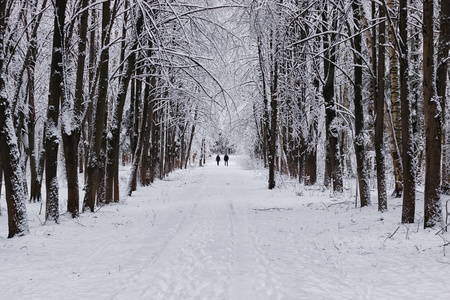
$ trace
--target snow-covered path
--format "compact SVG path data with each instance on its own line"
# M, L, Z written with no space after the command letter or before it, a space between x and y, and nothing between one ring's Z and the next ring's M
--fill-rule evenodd
M398 224L400 207L394 202L388 214L379 215L374 206L363 210L355 209L350 201L332 199L318 191L306 191L301 198L290 188L267 190L265 173L244 170L232 160L229 167L217 166L212 161L205 167L179 171L149 187L141 187L124 203L104 207L94 214L88 213L75 220L63 215L61 225L40 225L39 204L30 205L31 236L6 240L6 212L0 218L0 299L450 299L450 259L444 255L443 239L414 225L407 226Z

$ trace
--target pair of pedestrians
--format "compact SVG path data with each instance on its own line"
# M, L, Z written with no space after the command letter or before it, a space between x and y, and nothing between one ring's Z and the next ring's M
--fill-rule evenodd
M228 166L228 162L229 158L227 154L224 156L225 167L226 166ZM219 166L219 163L221 159L219 153L216 157L217 166Z

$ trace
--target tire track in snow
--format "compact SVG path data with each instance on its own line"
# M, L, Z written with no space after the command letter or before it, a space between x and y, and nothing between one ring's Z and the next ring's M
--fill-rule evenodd
M232 259L232 266L229 289L229 299L255 299L255 289L256 289L254 277L255 273L254 266L250 263L254 258L254 256L252 239L249 233L248 219L247 215L248 207L235 207L232 200L229 204L231 218L233 254Z
M159 243L158 250L151 256L147 254L147 260L139 270L131 274L131 279L123 284L124 288L114 295L114 299L140 298L145 299L283 299L283 286L281 277L271 269L276 265L265 252L258 231L248 224L253 224L253 219L249 220L252 210L250 199L254 198L254 189L245 185L248 181L241 169L227 168L218 172L216 168L206 167L195 172L189 182L194 186L184 185L171 186L172 195L167 195L165 202L180 202L175 197L182 197L189 191L195 191L194 195L187 197L186 201L192 202L192 209L169 235L163 243ZM154 247L154 242L141 245L134 255L145 259L145 254L149 247ZM167 218L164 227L171 227L171 219Z
M197 209L197 202L193 202L188 213L184 216L180 222L176 224L174 228L170 230L168 235L158 248L155 255L152 257L148 258L149 247L154 247L154 242L151 240L149 245L145 244L141 244L137 250L133 252L132 256L147 259L143 266L136 271L135 270L128 281L123 284L123 288L113 296L113 299L120 299L126 295L125 297L129 297L132 295L136 297L142 297L143 295L133 295L140 292L141 292L142 288L135 288L136 286L142 284L140 280L143 274L151 268L158 262L167 258L168 249L177 242L176 240L186 232L190 230L188 220L193 218L195 210ZM173 227L172 220L168 218L162 227ZM154 285L154 282L150 283ZM149 284L143 283L147 285Z
M162 245L153 257L138 271L133 275L131 280L126 283L126 287L117 293L113 298L120 299L132 297L160 299L176 299L183 298L187 295L195 296L204 295L214 298L221 298L228 280L226 263L230 258L231 246L226 244L229 238L216 237L217 231L221 232L226 235L230 232L229 221L221 222L222 202L219 194L207 190L212 179L198 180L194 178L193 182L198 181L198 188L195 196L190 196L190 201L194 200L192 208ZM145 256L144 252L148 249L148 245L144 245L134 254L138 256ZM218 200L211 204L211 199ZM169 227L170 217L167 221Z

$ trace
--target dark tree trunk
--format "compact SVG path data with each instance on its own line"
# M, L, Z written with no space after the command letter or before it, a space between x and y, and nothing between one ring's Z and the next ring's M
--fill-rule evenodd
M152 123L151 124L151 143L150 156L151 160L150 171L150 177L149 179L151 183L154 181L156 174L157 167L159 163L159 154L160 132L160 128L158 124L158 113L155 111L156 101L152 101L149 105Z
M94 93L96 89L97 81L96 60L96 54L98 47L96 41L96 30L91 30L89 38L90 42L89 49L89 90L90 92L89 99L86 110L86 122L83 122L83 126L88 128L83 128L83 132L85 133L84 148L84 164L85 184L87 184L88 174L88 167L90 151L90 142L92 141L93 129L93 109ZM97 13L96 9L91 9L91 18L90 23L93 28L96 26L97 18ZM93 2L96 0L90 0ZM83 211L84 209L84 204L83 205Z
M148 164L149 155L148 150L149 152L150 140L149 142L151 130L150 125L153 120L151 119L152 115L151 109L149 109L144 130L141 134L143 134L142 147L140 162L140 172L139 170L140 178L140 185L144 186L148 185L149 180L147 174L148 176L149 162ZM144 101L148 101L150 107L150 103L153 100L150 95L150 85L147 84L145 87L144 97Z
M37 47L32 55L28 68L28 87L27 89L29 105L28 128L28 142L29 146L30 168L30 202L41 202L41 187L42 169L39 173L38 164L38 156L36 152L35 135L35 124L36 120L35 105L35 99L34 95L35 89L35 64L37 56Z
M203 166L204 162L203 164L204 147L204 139L202 139L201 146L200 154L199 165L200 167Z
M8 238L28 234L29 231L26 208L26 196L23 190L23 184L24 179L19 159L19 154L16 136L12 126L8 127L7 123L12 124L12 116L10 112L10 102L2 96L0 96L0 128L2 132L0 136L0 156L1 172L4 172L5 188L5 197L7 205L8 217ZM5 87L5 83L2 76L0 79L0 87L1 95L7 95L4 91ZM0 66L4 63L0 61Z
M132 99L133 103L133 109L131 119L132 117L132 129L131 133L132 139L131 147L132 155L136 154L137 143L138 145L139 129L140 108L142 105L142 87L143 83L142 76L142 67L136 67L136 75L137 79L135 80L134 95L134 99ZM134 160L134 155L133 158Z
M99 173L100 163L104 161L101 159L100 154L102 143L105 120L105 116L108 88L109 47L111 23L110 0L108 0L102 3L102 50L100 55L99 70L100 68L97 101L93 131L93 135L91 139L87 171L87 181L85 189L85 195L83 205L83 212L86 206L88 206L91 212L94 212L97 191L100 180L104 179L99 177Z
M188 145L186 158L185 161L185 165L184 167L186 170L187 166L187 165L190 159L193 140L195 133L195 127L196 129L195 123L197 119L198 113L198 107L196 107L194 115L194 124L192 124L189 141Z
M400 0L399 5L400 14L399 17L399 31L401 40L400 45L400 93L401 111L402 133L402 150L403 172L403 196L402 219L402 223L414 223L415 213L415 203L416 199L415 194L415 178L414 159L413 155L414 151L414 146L412 140L412 131L411 106L408 87L409 75L408 44L407 23L407 0Z
M443 115L442 122L443 133L442 138L442 144L445 145L444 151L445 155L445 160L442 161L442 188L446 193L450 192L450 166L448 165L450 153L449 147L450 143L445 139L450 137L447 122L446 109L447 93L446 95L447 87L448 65L450 42L450 0L441 0L440 11L440 22L439 41L437 55L437 61L438 63L436 73L437 76L436 81L436 91L441 103L441 110Z
M63 84L63 62L64 31L66 0L55 0L55 8L52 61L51 63L49 91L46 126L45 131L45 148L46 158L45 162L46 178L46 220L58 222L59 216L59 191L57 175L58 153L59 142L58 135L58 124L60 104L64 89Z
M0 172L4 173L5 187L5 197L7 205L8 217L8 238L25 235L29 232L26 208L26 197L23 190L24 181L25 181L20 164L18 143L13 126L13 117L11 107L11 102L6 98L7 94L5 78L5 74L0 74L0 168ZM8 25L7 23L8 19L6 13L6 1L0 1L0 45L3 45L0 49L0 72L4 72L4 60L6 56L7 47L5 47L5 32Z
M104 123L103 132L101 140L101 146L99 158L98 171L98 179L97 196L96 205L103 205L105 202L105 192L106 162L107 140L107 127L108 111L108 107L109 103L108 100L105 107L104 118Z
M279 47L276 32L271 32L271 47L275 53L272 55L270 60L272 64L270 74L270 105L271 109L270 116L270 127L268 139L268 159L269 171L268 188L271 189L275 188L275 172L277 156L277 146L278 124L278 78L279 72L278 55ZM282 150L280 148L280 153Z
M83 108L84 108L84 95L83 91L84 87L84 78L86 51L88 19L88 10L86 9L88 5L88 0L82 0L80 9L84 10L81 14L78 28L79 32L78 52L77 63L77 68L75 88L75 95L73 107L73 115L74 115L70 129L63 128L62 133L65 161L67 182L68 196L67 210L71 214L73 218L77 217L79 213L79 196L78 167L79 144L81 133ZM68 99L65 99L66 103L63 104L63 109L70 110L70 103L68 103Z
M274 71L273 79L271 90L271 113L270 132L268 140L269 152L268 157L269 173L269 177L268 188L272 190L275 186L275 167L276 161L277 155L276 157L277 129L277 114L278 116L277 107L278 108L276 90L277 92L277 82L278 78L277 71ZM278 67L276 62L274 67L274 68Z
M134 33L129 55L125 63L123 75L120 79L119 87L119 93L117 94L115 104L109 138L108 141L108 146L106 170L106 194L105 199L106 203L110 203L111 201L118 202L119 200L119 183L118 178L119 158L119 150L121 126L125 102L128 89L132 75L135 69L136 59L136 51L143 23L143 17L142 13L138 12L139 15L136 24L136 32Z
M311 149L307 149L305 155L305 167L304 171L305 175L305 185L314 185L317 181L317 153L316 149L313 145Z
M353 14L353 18L355 29L353 42L354 50L354 61L355 65L354 70L354 93L355 127L355 138L354 143L357 166L357 173L361 207L367 206L371 204L368 171L366 168L366 156L364 132L364 112L362 100L362 72L361 35L358 31L360 30L360 4L359 0L353 0L352 4Z
M383 119L384 115L385 91L385 58L386 28L385 13L383 7L380 7L379 12L380 22L379 26L378 63L378 68L377 73L378 77L377 88L377 99L375 103L376 118L375 131L375 151L376 159L377 177L378 199L378 210L381 212L387 211L387 198L386 189L385 166L385 160L384 145L383 141L384 135Z
M4 173L2 162L1 156L0 158L0 197L1 195L2 188L3 176L3 171ZM1 205L0 208L0 216L2 215L1 210Z
M336 46L330 45L334 41L335 34L331 34L328 36L324 37L323 45L325 50L324 69L325 81L323 89L323 95L325 104L326 122L326 139L328 143L329 159L329 171L333 185L333 191L340 193L343 191L343 176L341 167L339 142L338 140L339 136L337 128L334 127L334 123L336 118L336 110L334 85L335 75L336 53ZM325 7L322 17L325 24L329 18ZM333 21L334 28L336 25L334 19ZM330 28L324 28L325 32Z
M262 52L262 44L261 37L258 36L257 39L258 48L259 66L261 77L263 100L264 109L263 116L263 121L261 124L262 128L263 142L262 146L264 161L264 167L268 167L268 160L267 162L268 155L269 149L268 151L269 123L268 100L266 82L266 69Z
M165 161L165 154L167 139L167 133L165 124L164 120L164 116L166 113L163 107L162 109L161 107L159 116L160 130L160 139L159 144L160 142L159 153L159 179L163 179L164 177Z
M130 176L127 189L127 196L131 196L133 191L136 190L136 185L138 169L141 156L142 149L144 136L146 130L145 129L147 126L147 120L149 113L149 99L144 99L141 125L140 129L133 161L132 167L130 172ZM152 75L151 82L151 87L148 88L153 91L154 91L156 84L156 77ZM154 73L149 73L152 74Z
M433 227L442 222L440 197L441 171L441 128L440 99L437 98L434 79L435 78L434 55L433 11L434 9L434 0L423 0L423 82L424 102L426 141L426 164L425 168L424 215L424 228Z

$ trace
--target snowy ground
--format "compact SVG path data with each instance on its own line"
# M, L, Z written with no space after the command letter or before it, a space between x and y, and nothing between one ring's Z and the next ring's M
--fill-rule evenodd
M28 214L32 234L21 238L7 239L7 222L4 199L0 219L0 299L450 299L450 258L443 245L448 233L442 238L435 231L425 230L418 223L408 226L399 224L401 209L399 200L390 200L390 211L384 214L376 213L376 206L363 209L354 209L353 199L334 199L319 190L303 190L303 196L297 196L298 189L287 187L270 191L266 189L266 172L245 170L231 158L230 167L217 166L212 161L205 166L175 172L165 180L145 188L141 187L123 203L104 207L94 213L85 213L75 220L64 214L59 225L40 225L45 216L39 214L39 204L29 204ZM419 211L424 202L419 201L418 206Z

